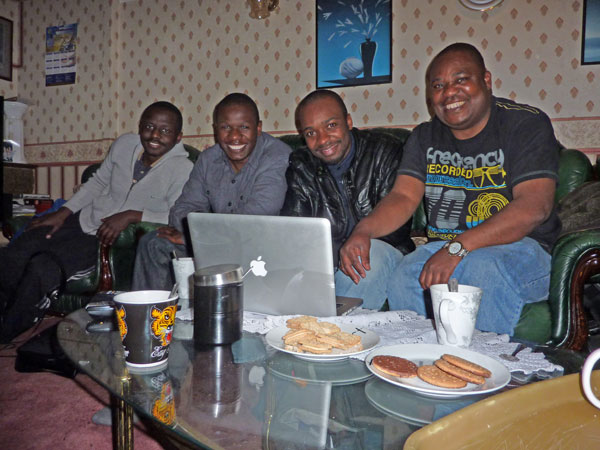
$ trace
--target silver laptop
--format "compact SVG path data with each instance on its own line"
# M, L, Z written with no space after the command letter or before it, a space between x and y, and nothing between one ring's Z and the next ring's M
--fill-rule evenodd
M362 299L335 297L335 291L330 224L327 219L313 218L202 213L189 213L188 221L196 269L219 264L239 264L246 274L244 278L244 310L274 315L305 314L323 317L341 315L362 304Z

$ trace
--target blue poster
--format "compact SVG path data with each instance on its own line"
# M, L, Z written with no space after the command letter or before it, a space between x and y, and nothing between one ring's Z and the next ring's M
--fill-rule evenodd
M46 55L45 60L46 82L46 86L70 84L74 84L76 79L76 51L77 29L77 22L75 24L47 27L46 32Z
M391 0L317 0L317 88L348 86L387 83L391 83Z
M582 64L600 64L600 0L586 0L584 4L583 33L582 56Z

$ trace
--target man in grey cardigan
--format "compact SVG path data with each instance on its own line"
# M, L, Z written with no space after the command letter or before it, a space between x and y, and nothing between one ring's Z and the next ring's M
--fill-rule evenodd
M122 230L132 223L147 221L167 223L169 210L179 196L193 166L181 142L182 118L180 111L169 102L157 102L144 109L139 124L139 134L125 134L115 141L102 165L71 199L55 212L33 219L27 230L7 247L0 249L0 260L4 263L0 275L0 342L6 342L30 326L41 317L50 304L47 293L59 285L62 271L67 278L80 276L96 267L98 240L103 245L111 245Z
M286 144L262 131L262 125L255 102L246 94L234 93L228 95L216 105L213 114L213 125L216 144L201 153L179 199L170 211L169 226L145 235L138 243L132 288L136 290L153 289L171 289L174 282L170 266L173 250L181 257L190 254L185 244L184 223L189 212L209 212L235 214L278 215L283 203L287 187L285 175L291 150Z

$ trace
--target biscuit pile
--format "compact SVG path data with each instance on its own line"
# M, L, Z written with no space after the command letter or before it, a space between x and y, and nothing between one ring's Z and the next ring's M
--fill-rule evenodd
M422 380L430 384L441 387L456 389L465 387L467 382L481 385L485 383L485 379L491 377L491 372L486 368L454 355L444 354L441 358L435 361L433 365L427 365L418 367L410 361L403 358L386 355L380 355L373 358L371 364L378 370L384 373L403 378L408 378L417 376Z
M337 325L327 322L319 322L316 317L308 316L302 316L287 320L286 325L291 330L283 336L284 348L288 350L302 353L323 354L341 354L359 351L363 349L360 336L355 335L341 331Z

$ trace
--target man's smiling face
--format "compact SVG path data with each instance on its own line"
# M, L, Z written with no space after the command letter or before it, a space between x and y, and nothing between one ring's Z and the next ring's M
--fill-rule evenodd
M353 125L350 114L345 114L339 104L332 98L325 97L311 101L302 108L298 117L300 131L304 138L308 148L314 156L328 164L338 164L348 155L351 145L350 129Z
M476 136L486 125L490 114L492 98L491 75L485 68L478 65L473 57L468 52L458 50L446 53L437 58L430 66L427 79L427 91L430 103L438 119L449 127L457 139L466 139Z
M174 147L177 143L181 141L182 135L180 127L177 122L177 117L175 113L166 109L156 107L152 107L144 112L139 123L139 132L141 143L144 149L144 161L149 164L153 163Z
M223 107L219 110L216 118L216 122L213 126L216 140L226 155L235 171L238 173L248 160L255 147L257 139L262 131L262 122L257 120L254 112L249 105L241 104L233 104Z

